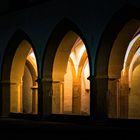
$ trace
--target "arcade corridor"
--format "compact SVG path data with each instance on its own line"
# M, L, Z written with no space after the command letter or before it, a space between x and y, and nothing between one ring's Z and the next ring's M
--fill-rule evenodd
M0 3L0 92L0 128L1 132L9 131L13 132L15 130L19 131L25 129L26 133L31 129L35 132L51 132L60 130L64 131L81 132L89 133L103 131L101 132L119 131L123 130L131 131L140 130L140 47L140 2L137 0L130 1L130 0L115 1L107 0L107 2L99 0L92 1L90 0L65 1L61 0L27 0L21 3L16 0L6 0Z

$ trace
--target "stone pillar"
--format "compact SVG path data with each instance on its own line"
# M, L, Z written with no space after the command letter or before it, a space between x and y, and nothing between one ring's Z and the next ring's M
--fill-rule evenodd
M91 100L94 100L92 101L91 102L91 113L93 113L93 115L92 115L94 120L98 123L104 123L107 118L107 101L108 85L108 77L106 76L96 76L98 77L91 76L91 84L94 84L92 85L91 86Z
M40 78L39 77L36 81L38 84L38 114L39 116L43 116L43 111L44 113L43 108L43 85L44 87L46 86L42 83L42 79Z
M126 118L127 120L128 116L128 98L129 88L128 90L126 86L126 89L125 87L121 89L120 94L121 94L120 97L120 118Z
M51 115L52 113L52 93L53 95L52 86L52 82L51 78L50 80L45 79L41 80L40 78L38 85L38 109L39 115L40 113L43 117L47 116L46 117Z
M10 111L10 81L1 81L0 84L1 89L0 102L0 112L1 116L7 117L8 115L9 117Z
M13 83L9 81L1 81L1 115L4 116L9 116L10 112L15 112L17 113L22 112L22 94L21 96L22 92L22 81L15 83Z
M20 91L18 97L19 95L18 99L17 103L18 101L18 111L21 113L23 113L23 92L24 94L23 87L23 82L22 77L19 84L20 86Z
M53 81L52 84L52 113L57 114L59 114L61 112L62 114L62 111L61 106L62 108L61 99L61 86L60 81Z
M10 87L8 88L10 88L9 92L10 96L10 112L17 113L21 113L22 111L22 104L23 106L22 101L22 84L21 80L18 81L10 82Z
M129 89L128 84L125 84L121 83L120 96L120 118L128 118L128 101Z
M73 95L72 104L72 113L80 114L81 112L81 81L80 80L82 79L78 78L76 79L74 79L73 86L73 93L72 97Z
M60 82L60 113L63 113L64 111L64 82Z
M95 99L96 88L95 77L90 75L87 79L90 80L90 116L91 120L95 120L96 116L95 113L96 115L96 110L95 112L96 109L96 105L95 107L96 103L96 97Z
M34 86L30 89L32 89L32 112L33 114L37 114L38 112L38 86Z
M119 86L120 84L119 79L111 78L109 78L108 81L108 90L107 99L108 115L109 118L119 118L120 112L120 86Z
M128 70L126 67L126 69L122 71L121 75L120 86L120 118L128 118L128 100L129 90L128 75Z

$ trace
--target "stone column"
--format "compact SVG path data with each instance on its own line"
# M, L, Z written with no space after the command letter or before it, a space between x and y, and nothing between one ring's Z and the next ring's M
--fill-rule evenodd
M45 88L45 84L43 83L41 78L39 78L35 81L38 83L38 114L39 116L43 116L44 111L43 108L44 104L43 106L43 85Z
M96 114L95 116L96 112L95 109L96 111L96 107L95 104L96 106L96 101L95 97L96 89L95 77L90 75L87 79L90 81L90 116L91 120L95 120L95 119Z
M120 118L128 118L128 97L129 89L127 87L123 87L120 91Z
M53 81L50 79L44 79L39 81L41 82L39 83L38 84L38 105L39 103L38 108L39 106L38 110L43 116L44 117L46 116L47 117L51 115L52 113L52 97L53 93L52 86Z
M32 89L32 112L33 114L37 114L38 112L38 86L34 86L30 89Z
M128 75L128 69L126 68L124 72L123 70L121 74L120 87L120 118L128 118L128 100L129 90Z
M81 113L81 80L80 82L81 79L80 78L76 78L75 80L74 78L73 87L73 91L72 106L72 113L79 114Z
M1 81L0 84L1 93L0 98L0 112L1 116L7 117L8 115L9 117L10 111L10 81Z
M63 113L64 111L64 82L60 82L60 113Z
M10 82L10 92L9 90L10 98L10 112L17 113L21 113L22 111L22 104L23 106L22 101L22 84L21 80L18 81Z
M108 81L108 90L107 99L108 115L109 118L119 118L120 110L120 92L119 79L113 78L109 78Z
M23 113L23 82L22 77L19 84L20 88L19 95L18 94L19 98L18 96L18 102L17 100L18 104L18 111L21 113Z
M107 118L107 101L108 85L108 77L106 76L95 76L97 77L91 76L91 84L94 84L92 85L91 86L91 100L94 100L92 101L91 102L91 106L93 119L98 123L104 123Z

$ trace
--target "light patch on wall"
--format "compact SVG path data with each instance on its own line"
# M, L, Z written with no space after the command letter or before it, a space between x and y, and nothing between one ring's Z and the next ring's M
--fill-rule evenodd
M27 57L28 60L33 64L36 69L36 72L37 70L37 68L36 68L37 64L37 63L34 51L32 50L34 49L31 49Z
M140 36L140 34L139 34L133 39L132 39L128 46L125 56L124 60L124 64L123 68L125 68L126 62L131 49L136 41Z
M35 60L35 58L36 60L35 55L33 51L30 53L30 57Z
M90 84L88 79L87 81L87 79L89 76L90 75L89 70L89 66L88 59L87 59L85 64L86 64L84 68L84 78L85 76L86 80L85 85L87 90L91 89L90 88Z
M140 49L139 47L132 59L129 69L129 87L131 87L132 73L133 66L135 62L138 58L140 55Z
M84 44L81 40L81 43L77 46L73 48L71 53L70 56L73 61L76 72L76 76L78 72L78 69L79 63L84 52L85 50L86 52L86 49Z

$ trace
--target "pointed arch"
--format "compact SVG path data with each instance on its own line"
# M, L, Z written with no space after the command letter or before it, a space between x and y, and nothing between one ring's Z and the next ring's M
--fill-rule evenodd
M95 68L95 85L96 83L95 91L96 89L97 93L95 96L96 104L93 106L97 107L95 109L97 113L98 118L107 118L109 113L110 108L108 108L108 102L107 104L108 96L112 96L109 89L114 90L116 89L112 88L112 84L116 86L115 88L119 87L119 79L121 75L121 71L123 67L123 64L126 50L130 41L133 37L140 24L139 19L140 19L139 12L139 8L134 7L127 5L123 7L116 13L114 15L108 24L104 31L100 40L100 41L96 55ZM125 106L119 107L123 109L121 110L126 110L126 112L121 112L116 104L113 104L117 101L115 96L116 92L112 92L114 93L111 103L111 110L115 111L111 113L114 115L114 114L118 117L116 114L120 111L121 116L127 116L127 108L124 109ZM128 99L121 97L124 99L121 99L121 103L126 101ZM101 89L100 85L102 85ZM115 109L113 109L113 105Z
M125 45L125 47L124 51L126 51L127 47L128 44L131 38L133 38L134 35L139 26L139 22L136 21L140 19L140 17L138 13L139 9L135 7L129 6L127 5L122 8L116 13L108 24L104 31L100 40L99 46L96 55L96 60L95 69L96 67L95 74L96 76L101 75L106 76L107 79L108 71L108 66L110 55L111 52L113 47L112 47L119 33L122 34L122 38L124 36L126 36L126 39L120 38L121 43L124 43L121 45ZM102 68L100 68L100 66L105 66ZM129 35L128 33L128 29L130 29L129 31ZM125 30L124 27L127 27ZM121 48L120 46L119 48ZM121 41L122 40L124 41ZM123 56L124 58L124 55ZM102 59L103 58L105 59Z
M48 41L46 45L46 48L44 52L45 52L43 56L43 60L42 71L42 76L43 78L48 77L49 80L52 76L53 75L47 75L45 74L50 73L51 70L52 72L52 66L50 64L50 60L51 62L54 58L57 48L65 35L70 31L72 31L72 32L77 34L83 41L86 47L87 52L89 60L89 65L91 60L91 59L87 42L83 34L80 30L77 25L70 20L66 18L64 18L57 24L56 25L52 33L51 34L50 39L49 37ZM43 70L47 70L47 72L45 71ZM49 58L49 59L47 58L48 56ZM46 62L44 61L47 60Z
M89 50L87 45L86 40L83 34L77 26L77 25L73 23L73 22L66 18L63 18L56 26L53 31L47 43L43 59L42 72L43 91L42 100L46 103L43 103L42 106L44 105L43 109L42 111L47 113L45 114L51 114L52 110L51 111L52 107L52 86L54 82L56 83L64 80L64 74L66 71L67 64L71 50L78 37L80 37L84 43L86 47L89 60L89 65L90 63L90 59ZM46 101L44 100L43 99L43 98L47 100ZM67 47L64 46L68 45L67 46ZM59 68L59 72L58 70Z
M12 60L19 45L23 40L25 40L29 42L29 45L30 43L32 47L36 58L37 64L37 68L38 66L38 61L36 55L36 51L34 46L31 40L28 36L23 30L19 29L12 35L12 36L10 40L9 40L6 48L4 52L4 56L2 62L2 68L1 79L9 80L10 77L9 76L6 71L10 69L11 68ZM5 75L4 73L5 71Z
M13 35L9 41L5 50L3 59L2 64L1 81L1 93L2 107L1 109L2 115L6 115L6 116L10 114L10 110L12 110L11 106L10 104L12 100L12 96L11 95L13 89L14 91L14 86L12 89L11 86L13 85L17 86L19 84L17 83L20 79L21 81L21 74L23 77L24 69L25 60L31 48L32 49L33 49L36 57L36 52L34 46L32 42L26 33L20 29L18 29ZM20 57L21 63L18 63L18 59L20 55ZM14 106L18 109L16 110L21 110L17 107L16 102L15 105L12 106ZM37 68L38 70L38 62L36 58ZM15 70L17 70L17 76ZM12 94L15 96L17 95ZM17 102L19 101L15 101Z

